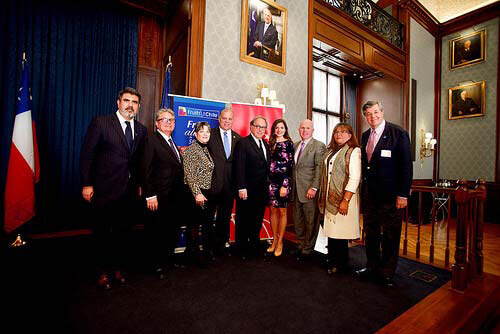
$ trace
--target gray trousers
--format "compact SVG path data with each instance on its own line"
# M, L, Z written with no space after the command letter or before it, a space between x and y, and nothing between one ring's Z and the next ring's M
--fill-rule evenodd
M302 204L297 198L294 203L294 223L299 250L304 254L309 255L314 248L319 230L319 222L317 219L317 207L315 199Z

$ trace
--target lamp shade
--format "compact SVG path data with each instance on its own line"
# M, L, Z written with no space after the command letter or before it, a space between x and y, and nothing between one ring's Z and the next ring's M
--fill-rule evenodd
M276 91L274 90L270 90L269 95L269 99L272 100L276 100Z
M261 97L266 98L270 97L269 96L269 89L267 87L263 87L265 88L262 88L261 93Z

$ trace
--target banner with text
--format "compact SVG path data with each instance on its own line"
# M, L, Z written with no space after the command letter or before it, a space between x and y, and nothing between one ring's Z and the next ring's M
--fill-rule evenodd
M197 122L204 121L209 123L211 128L218 128L218 119L220 111L225 108L226 102L217 101L174 95L168 95L173 97L173 109L176 119L176 125L173 134L173 139L177 146L186 147L190 145L194 139L194 129Z

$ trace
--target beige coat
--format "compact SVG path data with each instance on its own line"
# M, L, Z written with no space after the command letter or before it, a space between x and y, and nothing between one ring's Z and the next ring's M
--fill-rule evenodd
M349 179L345 189L354 193L349 203L347 216L342 215L338 213L335 215L325 210L324 225L324 233L328 238L343 239L358 239L360 236L359 211L359 201L358 192L361 175L361 152L360 148L355 148L352 152L349 164ZM326 169L329 174L330 172L334 161L338 153L338 151L331 160L329 165ZM328 186L330 182L330 177L328 177Z

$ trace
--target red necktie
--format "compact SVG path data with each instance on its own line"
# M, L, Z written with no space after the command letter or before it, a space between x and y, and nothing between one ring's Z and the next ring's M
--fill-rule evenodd
M370 162L375 146L376 136L376 131L372 130L367 144L366 150L368 162Z

